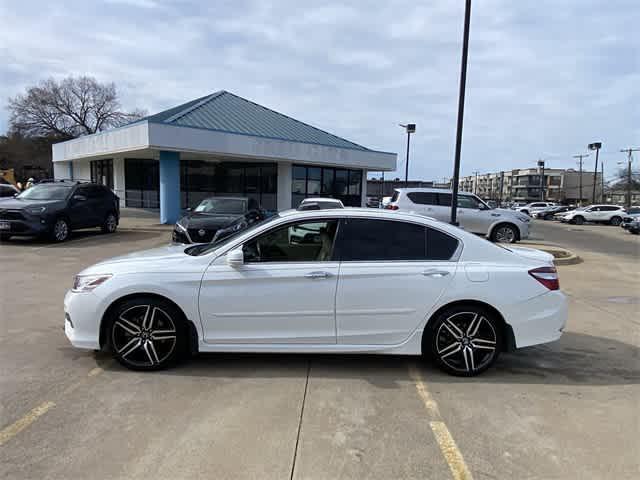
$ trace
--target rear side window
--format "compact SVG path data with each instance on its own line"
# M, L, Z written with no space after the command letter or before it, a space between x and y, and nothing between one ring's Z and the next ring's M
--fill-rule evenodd
M438 205L450 207L452 202L452 194L448 193L438 193Z
M337 257L343 261L398 261L421 260L449 260L458 247L458 240L440 231L416 224L396 221L368 219L345 219L341 225L337 244Z
M399 196L399 191L395 190L393 194L390 201L392 202L396 202L398 200Z
M407 194L407 196L413 203L417 204L432 205L438 205L437 197L437 193L433 192L412 192Z
M605 207L601 207L601 211L615 211L619 210L619 207L615 206L603 206Z

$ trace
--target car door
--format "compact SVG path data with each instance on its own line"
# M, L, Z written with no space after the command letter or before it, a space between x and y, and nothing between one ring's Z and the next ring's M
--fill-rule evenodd
M593 221L595 222L600 221L602 213L600 207L598 206L593 206L591 207L590 207L584 211L584 216L587 221Z
M349 218L342 221L336 242L336 256L341 259L340 272L336 297L336 319L338 343L352 345L387 345L403 343L421 323L453 279L457 265L455 258L459 241L440 231L420 224L388 219Z
M85 228L94 226L95 213L93 210L93 203L90 199L90 195L89 186L78 186L75 190L69 200L68 209L68 214L72 229L73 228Z
M318 220L314 219L289 223L275 227L244 243L242 250L244 254L244 263L239 266L230 266L225 261L212 263L203 275L199 299L199 306L205 342L217 344L336 344L335 317L335 297L339 268L339 263L333 259L333 245L338 223L336 219Z
M492 211L474 195L469 195L461 194L458 199L458 216L461 226L465 229L471 232L486 235L489 230L490 225L494 223L500 215Z

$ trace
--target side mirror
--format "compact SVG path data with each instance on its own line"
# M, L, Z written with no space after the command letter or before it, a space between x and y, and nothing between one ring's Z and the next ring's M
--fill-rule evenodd
M234 267L238 267L244 264L244 254L241 247L231 251L226 254L226 261L229 266Z
M73 198L74 201L86 201L87 199L87 197L83 195L77 194L78 195L74 195Z

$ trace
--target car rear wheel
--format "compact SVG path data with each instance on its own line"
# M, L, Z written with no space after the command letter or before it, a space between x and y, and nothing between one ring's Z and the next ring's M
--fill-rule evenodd
M56 242L64 242L69 238L70 234L70 228L68 222L64 218L60 218L55 221L52 229L51 234L52 239Z
M580 225L584 224L584 217L580 216L576 216L575 218L574 216L573 223L575 223L576 225Z
M618 216L615 216L610 219L610 224L614 226L619 226L622 222L622 218Z
M500 323L488 310L472 305L458 305L442 312L435 320L430 328L431 332L430 352L432 357L443 371L453 375L462 376L474 376L488 369L497 359L501 350L502 342Z
M491 233L491 241L499 243L515 243L518 238L518 234L515 226L508 224L500 224L493 229Z
M135 370L160 370L168 367L180 358L185 348L187 337L181 313L170 303L151 297L139 297L124 302L115 309L108 331L110 344L114 358L125 367Z
M117 219L115 214L113 213L109 213L106 217L101 229L103 233L113 233L116 231L117 227Z

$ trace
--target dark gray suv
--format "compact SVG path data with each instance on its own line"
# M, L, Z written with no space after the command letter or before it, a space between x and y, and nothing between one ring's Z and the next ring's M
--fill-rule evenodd
M0 200L0 240L7 240L13 236L49 236L53 241L60 242L67 240L72 230L85 228L100 227L104 233L111 233L115 231L119 222L119 197L106 187L98 184L66 181L47 181L36 184L13 198Z

